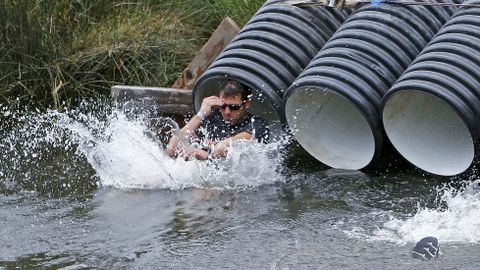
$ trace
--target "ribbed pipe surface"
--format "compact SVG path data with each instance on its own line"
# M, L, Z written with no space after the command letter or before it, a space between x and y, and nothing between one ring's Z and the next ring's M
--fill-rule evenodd
M204 97L217 94L223 82L227 79L237 80L249 86L253 91L251 112L264 118L270 122L272 133L279 133L285 120L281 100L283 93L327 41L346 19L349 12L322 7L302 9L291 6L274 4L281 1L276 0L266 2L245 26L237 36L225 49L202 76L197 80L193 94L195 109L198 110Z
M426 45L453 13L453 8L444 7L405 6L389 4L382 4L375 6L369 4L361 7L350 17L332 37L286 92L284 97L286 120L296 139L304 149L321 162L334 168L349 169L360 169L370 164L379 156L384 134L381 121L380 106L383 97L390 87Z
M445 26L412 64L387 94L384 99L383 120L386 133L394 146L405 158L416 166L428 172L439 175L449 176L459 174L466 171L472 164L478 154L478 142L480 131L480 8L467 8L458 10Z

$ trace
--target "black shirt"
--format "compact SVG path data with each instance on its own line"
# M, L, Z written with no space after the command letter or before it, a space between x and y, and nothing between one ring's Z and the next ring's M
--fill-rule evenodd
M253 135L257 140L259 142L267 143L269 139L269 130L267 122L262 118L248 114L239 123L232 125L224 121L219 109L215 109L209 117L203 120L197 134L200 139L207 139L215 141L220 141L243 132L247 132Z

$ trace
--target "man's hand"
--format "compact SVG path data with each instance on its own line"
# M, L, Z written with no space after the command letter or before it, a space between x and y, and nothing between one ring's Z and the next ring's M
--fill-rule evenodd
M195 147L190 147L187 151L187 156L196 158L198 160L207 160L209 155L210 154L206 151Z
M186 154L182 149L178 149L179 147L179 142L181 139L188 140L196 136L196 132L202 123L203 117L199 116L200 117L192 117L188 123L180 130L179 134L171 137L167 146L166 151L167 155L174 158L177 150L180 157L184 155L188 158L189 155L185 155ZM215 96L211 96L203 99L200 110L198 111L203 113L204 117L210 116L214 107L223 105L222 101L219 97ZM207 159L202 157L204 157L204 153L200 153L199 156L202 159ZM208 159L208 152L207 157Z
M228 151L230 147L232 142L239 140L252 140L254 139L253 135L247 132L241 132L241 133L225 139L221 141L215 145L214 146L212 150L212 157L218 158L221 157L226 157Z
M221 157L226 157L228 149L229 148L232 141L232 138L228 138L220 142L215 145L212 151L212 156L216 158Z
M219 107L223 105L223 102L219 97L215 96L211 96L203 99L200 110L201 111L204 113L205 117L207 117L211 114L214 107Z

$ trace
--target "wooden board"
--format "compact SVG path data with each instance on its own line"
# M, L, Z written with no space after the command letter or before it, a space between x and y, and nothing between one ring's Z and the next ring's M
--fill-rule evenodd
M171 114L178 114L183 115L188 114L192 114L194 111L192 103L192 90L186 89L179 89L156 87L128 86L116 85L111 88L111 97L120 102L134 100L150 99L158 108L160 112Z
M182 88L192 89L196 81L206 70L213 61L217 57L236 35L241 30L238 26L231 18L227 17L221 23L214 32L206 43L197 54L192 61L182 73L181 75L172 86L172 88Z

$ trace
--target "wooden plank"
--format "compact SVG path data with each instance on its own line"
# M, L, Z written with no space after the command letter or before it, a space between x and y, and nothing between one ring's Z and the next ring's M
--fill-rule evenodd
M159 111L164 113L185 115L186 114L192 114L194 111L192 103L192 90L188 89L179 89L156 87L130 86L116 85L111 88L111 97L116 100L122 102L124 101L148 99L154 103Z
M236 35L240 30L239 26L230 18L226 17L221 23L214 32L206 43L197 54L192 61L182 73L181 75L172 86L172 88L183 88L192 89L196 81L206 70L213 61L217 57Z

